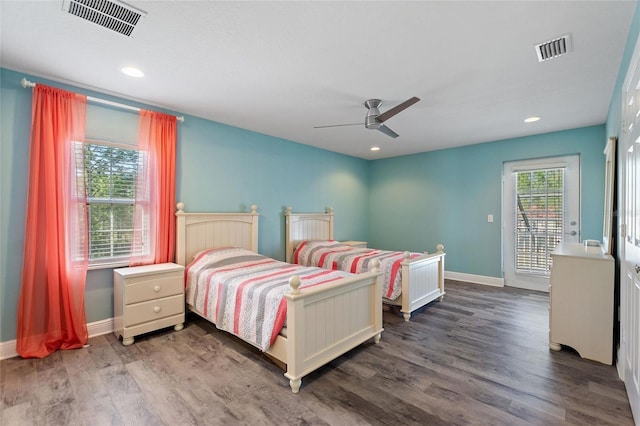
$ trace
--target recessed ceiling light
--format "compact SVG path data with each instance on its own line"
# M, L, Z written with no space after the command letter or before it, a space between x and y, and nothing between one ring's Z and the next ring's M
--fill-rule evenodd
M525 119L524 122L528 123L535 122L541 119L539 118L541 117L533 116Z
M120 70L124 73L129 76L137 78L140 78L144 76L144 73L140 70L134 67L125 67Z
M380 147L374 146L369 149L372 151L379 151L380 149Z

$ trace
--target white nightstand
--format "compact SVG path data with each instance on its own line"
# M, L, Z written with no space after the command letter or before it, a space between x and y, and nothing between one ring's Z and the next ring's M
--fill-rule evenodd
M344 244L352 246L352 247L365 248L367 247L367 242L365 241L355 241L349 240L351 241L343 241L340 243Z
M184 266L172 263L160 264L114 269L114 334L118 337L122 337L123 345L131 345L134 341L134 336L171 326L177 331L182 329L185 317L184 286Z

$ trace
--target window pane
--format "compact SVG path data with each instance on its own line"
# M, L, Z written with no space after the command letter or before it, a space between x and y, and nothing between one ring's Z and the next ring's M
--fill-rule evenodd
M101 259L111 257L116 257L127 256L130 254L133 229L133 205L89 203L90 255L90 259Z
M551 262L550 253L557 245L563 236L564 212L564 168L525 171L516 173L516 194L517 204L516 209L515 250L516 268L517 272L548 275Z
M143 161L143 157L138 151L106 144L86 143L84 147L86 185L89 225L89 261L102 261L106 259L128 257L130 254L133 235L133 217L136 192L136 179L139 163Z

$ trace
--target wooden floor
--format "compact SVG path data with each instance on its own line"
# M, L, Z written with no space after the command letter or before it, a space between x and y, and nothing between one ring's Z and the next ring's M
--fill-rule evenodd
M616 368L581 359L571 349L552 353L547 347L548 326L547 295L543 293L448 282L445 299L415 313L407 324L396 311L385 311L382 342L365 344L303 379L300 394L292 394L281 370L256 351L200 319L191 317L182 332L164 331L137 338L135 345L124 347L112 334L92 338L87 349L57 352L42 360L9 359L1 362L1 425L336 425L517 425L521 424L634 425L623 383L617 378Z

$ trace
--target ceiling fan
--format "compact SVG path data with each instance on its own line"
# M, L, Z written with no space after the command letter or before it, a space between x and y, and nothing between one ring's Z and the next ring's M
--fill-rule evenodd
M378 108L382 105L382 101L379 99L370 99L365 101L364 104L367 107L368 111L365 118L364 126L368 129L376 129L393 138L400 136L382 123L392 117L419 101L420 99L416 97L413 97L382 113L381 114ZM352 123L348 124L342 124L318 126L314 126L314 128L322 128L348 126L358 125L362 125L362 123Z

